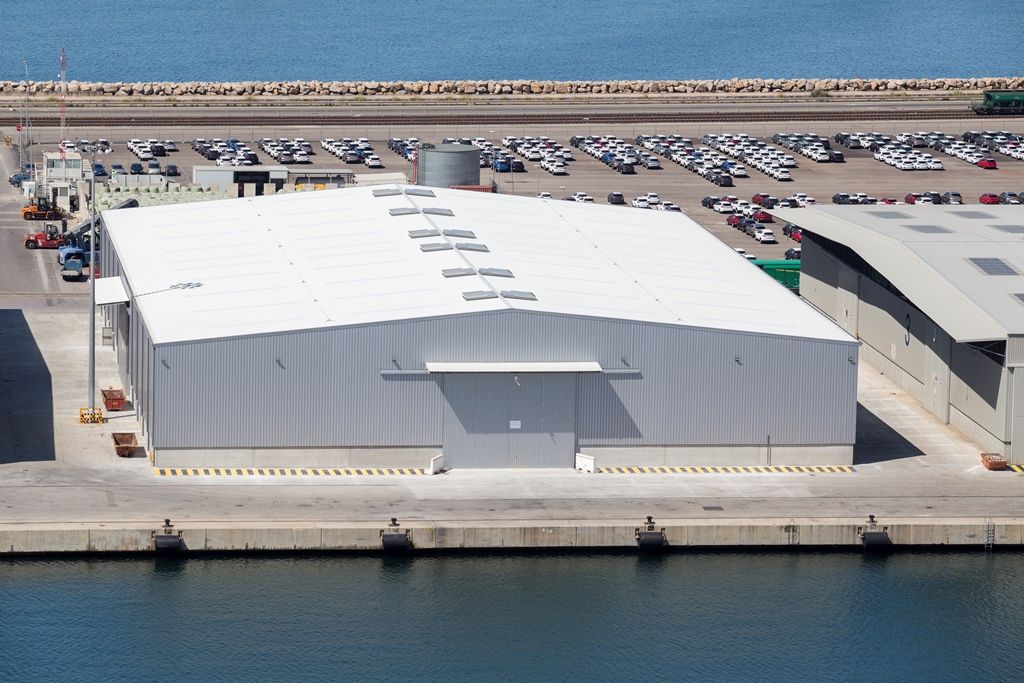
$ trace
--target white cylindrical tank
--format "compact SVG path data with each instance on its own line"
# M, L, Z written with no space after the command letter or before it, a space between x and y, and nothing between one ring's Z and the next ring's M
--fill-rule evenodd
M418 150L416 184L425 186L445 188L455 185L480 185L480 150L476 146L457 144L444 144L438 145L422 144Z

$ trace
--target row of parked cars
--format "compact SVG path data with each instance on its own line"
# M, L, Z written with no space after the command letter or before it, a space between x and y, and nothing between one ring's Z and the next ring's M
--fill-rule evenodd
M828 138L814 133L801 132L803 133L777 133L772 136L773 143L780 145L790 150L798 153L817 163L829 162L840 163L845 162L845 157L841 151L831 149L831 143Z
M638 167L648 170L660 170L662 166L659 160L650 152L641 148L634 143L630 143L616 136L607 135L603 136L572 136L569 141L571 145L590 155L621 174L635 174Z
M521 137L505 136L501 141L502 146L509 150L509 154L517 154L521 159L508 158L506 163L502 163L499 171L526 172L526 162L536 162L544 170L554 175L567 175L569 170L569 163L576 160L572 150L546 136L525 136Z
M323 150L333 155L346 164L362 164L369 168L384 168L384 163L375 152L368 138L350 138L344 137L340 139L326 138L320 141L320 145Z
M415 161L416 159L420 143L419 139L415 137L407 138L389 138L388 143L388 148L395 153L401 156L408 161Z
M961 140L989 150L997 150L1001 147L1008 144L1024 144L1024 135L1019 134L1006 131L966 131L961 135Z
M793 180L789 169L798 166L795 158L779 149L744 133L734 134L704 135L701 140L709 146L722 152L733 158L746 164L779 181L788 181Z
M1019 193L1015 192L1003 192L998 194L992 193L988 193L982 194L979 198L979 203L990 205L1000 204L1009 205L1018 205L1024 203L1024 192Z
M282 137L277 139L269 138L263 138L257 143L261 150L280 164L307 164L312 162L310 156L314 154L312 143L300 137L292 138Z
M260 164L258 156L253 150L236 138L230 138L226 139L214 138L208 140L204 138L196 138L190 142L192 149L209 161L213 161L219 166L251 166Z
M168 153L178 151L177 144L171 140L167 140L149 139L144 141L140 139L132 138L126 144L128 150L141 161L149 161L159 157L166 157ZM70 149L66 148L66 151L76 151L76 149ZM100 144L107 141L103 140L96 144Z
M702 199L702 205L711 208L718 213L726 215L726 223L761 243L776 243L775 233L765 223L773 222L772 216L759 205L733 196L719 197L709 196Z
M874 159L902 171L944 171L944 166L941 160L935 159L932 154L918 151L908 144L902 143L889 143L878 148L873 155Z

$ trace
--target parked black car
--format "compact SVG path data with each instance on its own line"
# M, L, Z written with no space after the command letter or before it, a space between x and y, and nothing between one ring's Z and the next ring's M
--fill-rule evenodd
M615 170L622 174L635 174L635 169L633 164L619 161L617 161L614 166Z
M791 260L800 260L801 256L801 247L794 247L786 250L784 254L785 258Z
M608 203L614 205L622 205L626 204L624 196L621 193L617 192L612 192L608 194L607 199Z
M701 201L701 205L706 208L713 208L714 204L718 202L720 198L716 196L705 196Z
M832 204L846 204L850 203L850 196L846 193L837 193L832 196Z
M170 177L180 176L180 171L176 165L172 164L168 164L164 170L164 175Z
M140 175L144 173L143 167L141 163L136 162L131 164L129 169L130 175Z
M842 152L837 150L829 150L829 161L836 163L841 163L845 162L845 158Z
M948 191L943 194L941 200L941 204L963 204L963 200L961 194L958 192L952 191Z

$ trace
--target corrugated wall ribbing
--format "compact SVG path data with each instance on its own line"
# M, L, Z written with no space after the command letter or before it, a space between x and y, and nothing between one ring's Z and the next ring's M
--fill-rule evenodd
M854 443L856 368L856 348L848 345L726 333L709 330L684 330L655 326L637 326L638 343L634 363L642 375L581 375L577 431L580 445L645 444L745 444L766 442L769 436L774 443L797 444Z
M847 360L857 355L855 345L510 311L347 328L156 347L154 367L156 436L154 447L231 447L440 445L444 401L440 378L429 376L381 376L380 369L423 369L425 361L599 361L604 368L638 368L642 375L581 376L576 429L580 443L707 444L763 443L770 432L774 443L853 443L857 368Z

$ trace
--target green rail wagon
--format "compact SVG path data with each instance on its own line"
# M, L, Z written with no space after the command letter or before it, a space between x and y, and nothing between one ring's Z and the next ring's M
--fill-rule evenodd
M972 104L972 108L978 115L1024 115L1024 91L1016 90L990 90L983 92L983 99Z

